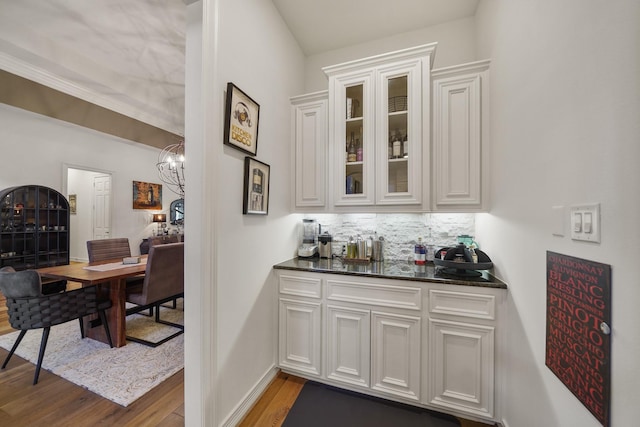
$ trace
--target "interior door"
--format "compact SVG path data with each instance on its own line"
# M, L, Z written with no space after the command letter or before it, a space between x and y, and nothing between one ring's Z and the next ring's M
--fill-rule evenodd
M93 239L103 239L110 238L110 211L111 189L111 175L99 175L94 177L94 193L93 197L94 201L93 224Z

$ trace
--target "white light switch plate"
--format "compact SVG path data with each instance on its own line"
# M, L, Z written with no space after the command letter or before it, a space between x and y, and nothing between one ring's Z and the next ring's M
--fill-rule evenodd
M578 205L570 207L571 229L571 238L574 240L587 241L589 242L600 243L600 204L587 204L583 205Z

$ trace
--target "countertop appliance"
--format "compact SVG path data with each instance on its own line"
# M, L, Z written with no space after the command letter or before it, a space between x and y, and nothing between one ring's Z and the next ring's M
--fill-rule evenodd
M298 249L298 256L306 258L314 257L318 252L318 236L320 233L320 226L315 219L303 219L302 228L302 242Z
M318 237L318 242L319 252L320 258L332 258L332 236L326 231Z

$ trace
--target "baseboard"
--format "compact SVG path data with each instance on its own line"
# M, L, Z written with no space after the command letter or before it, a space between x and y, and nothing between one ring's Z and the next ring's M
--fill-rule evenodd
M274 364L244 397L243 399L220 425L224 427L232 427L238 425L267 388L279 371L279 370Z

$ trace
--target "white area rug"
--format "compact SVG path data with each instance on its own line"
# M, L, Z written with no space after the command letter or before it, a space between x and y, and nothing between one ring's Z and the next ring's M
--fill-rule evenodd
M76 320L51 328L42 368L70 381L125 407L183 368L184 364L183 350L184 344L184 334L177 337L155 348L128 341L124 347L110 349L109 345L89 338L81 339L79 324ZM166 325L155 323L154 318L138 314L127 316L127 334L155 342L175 332L176 328ZM16 355L34 363L34 373L43 329L28 331L13 357L5 369L11 369ZM177 310L162 307L160 319L183 324L183 300L179 298ZM0 337L0 347L10 350L20 332L14 332Z

